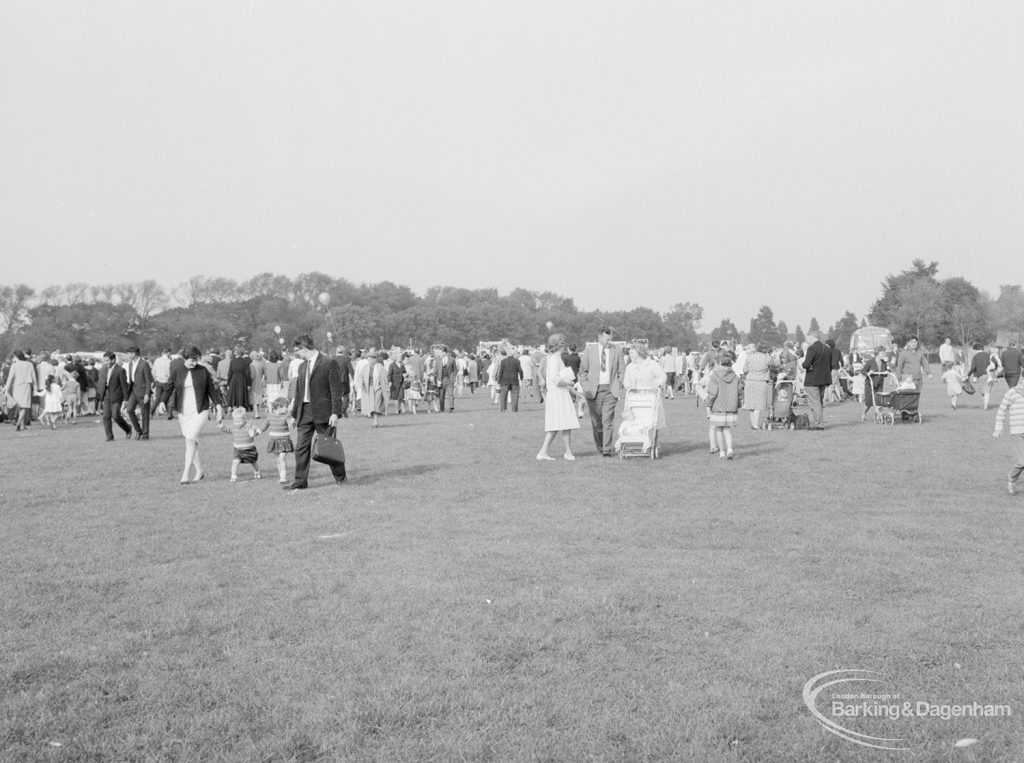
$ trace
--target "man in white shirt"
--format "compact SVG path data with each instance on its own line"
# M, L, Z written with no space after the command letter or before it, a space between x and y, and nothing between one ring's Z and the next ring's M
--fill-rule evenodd
M944 342L939 348L939 357L943 371L948 370L954 366L956 358L956 351L951 342L951 338L946 338Z
M665 398L675 399L676 370L678 350L665 348L661 360L662 369L666 372Z
M159 403L170 380L171 357L171 353L169 349L163 349L160 354L154 361L152 365L152 374L154 386L154 393L151 406L151 414Z
M534 373L533 375L534 362L528 350L524 350L519 359L520 366L523 372L521 384L523 388L522 397L524 399L532 394Z

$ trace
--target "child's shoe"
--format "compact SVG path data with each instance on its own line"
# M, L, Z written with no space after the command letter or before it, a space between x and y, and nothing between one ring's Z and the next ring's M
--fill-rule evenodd
M255 472L253 478L254 480L258 480L262 479L262 477L261 473L257 472Z
M236 483L238 480L237 476L231 476L230 478L230 482L232 483Z
M731 450L729 450L726 455L727 460L733 460L734 456L734 452Z

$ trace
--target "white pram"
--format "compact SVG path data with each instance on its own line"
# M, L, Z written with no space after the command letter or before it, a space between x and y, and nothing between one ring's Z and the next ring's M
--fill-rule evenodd
M659 456L658 441L658 429L664 425L664 414L662 404L662 393L660 389L654 390L632 390L627 393L624 405L623 421L619 428L618 435L615 445L621 459L636 457L649 457L652 461Z

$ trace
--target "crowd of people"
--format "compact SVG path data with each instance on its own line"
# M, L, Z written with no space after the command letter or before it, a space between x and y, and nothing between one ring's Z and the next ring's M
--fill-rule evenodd
M595 447L606 458L618 453L624 433L665 427L664 406L646 406L652 417L641 422L631 414L630 399L694 397L707 408L709 452L727 460L735 458L733 435L741 410L748 412L751 429L762 429L773 418L779 386L790 385L796 399L807 400L807 430L823 430L825 403L856 398L863 404L862 421L888 387L918 390L933 373L926 354L914 337L904 345L846 352L813 332L802 345L714 341L699 349L649 348L645 342L613 343L611 328L601 328L582 351L554 333L543 347L495 346L484 352L460 352L439 344L427 352L410 349L390 352L337 346L331 356L319 352L308 335L297 337L291 352L247 351L241 347L202 351L194 347L162 351L150 361L134 346L120 356L108 351L99 358L16 350L0 370L5 397L2 416L22 431L35 424L54 429L62 422L75 425L81 415L100 416L106 441L114 441L114 426L128 439L148 440L152 415L178 419L186 445L182 484L198 483L205 475L199 453L199 438L206 421L215 419L219 428L231 435L234 449L230 481L237 481L241 464L252 465L254 479L261 479L255 438L269 430L267 452L275 458L279 480L287 490L307 487L313 437L333 435L339 419L358 414L370 418L375 429L386 415L454 412L457 398L485 389L500 413L518 413L521 399L533 398L544 405L545 433L537 460L554 460L548 450L560 435L566 460L575 460L571 436L588 413ZM1021 380L1022 352L1015 344L1002 350L977 344L965 352L947 340L938 349L942 377L954 411L959 395L980 389L984 410L989 408L993 390L1001 377L1012 391ZM997 437L1008 414L1017 462L1008 483L1011 494L1024 467L1024 402L1008 393L1000 407ZM337 484L347 477L344 462L329 464ZM288 479L287 454L294 454L293 475Z

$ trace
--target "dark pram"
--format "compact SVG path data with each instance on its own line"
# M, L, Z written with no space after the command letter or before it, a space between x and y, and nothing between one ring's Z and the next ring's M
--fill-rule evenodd
M920 395L920 390L914 389L899 389L899 384L897 376L890 372L870 372L868 382L865 386L865 394L872 395L875 408L874 423L894 425L897 420L906 421L922 422L922 417L919 411ZM874 390L871 377L884 376L882 390Z
M764 428L768 430L777 429L795 429L795 418L793 410L795 395L795 381L791 379L778 379L773 388L773 396L771 410L765 420Z

